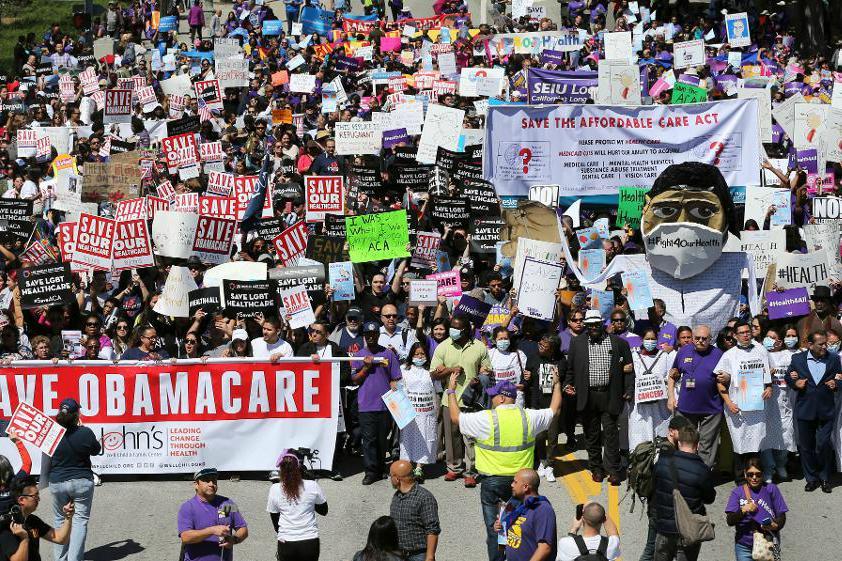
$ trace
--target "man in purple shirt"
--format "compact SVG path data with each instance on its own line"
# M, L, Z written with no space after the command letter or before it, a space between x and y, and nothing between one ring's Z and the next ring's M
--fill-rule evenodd
M625 311L621 309L615 309L611 314L610 324L611 328L610 332L626 341L632 351L639 350L642 345L642 339L640 336L628 331L628 317Z
M498 532L505 528L507 540L505 555L506 561L551 561L556 559L557 541L556 516L554 510L546 497L539 495L538 491L540 480L538 473L531 469L522 469L516 473L512 482L512 498L508 504L501 519L494 526Z
M559 336L561 343L561 351L566 354L568 353L571 339L577 336L584 332L584 323L585 312L578 309L576 309L571 312L567 322L569 327L559 332Z
M387 449L387 438L391 424L391 418L381 397L396 386L396 382L401 376L398 357L394 352L379 345L378 340L380 336L380 324L375 321L367 321L363 326L363 337L367 346L354 354L362 361L352 361L352 382L360 386L357 398L363 453L363 461L366 474L363 480L363 485L369 485L384 478L385 470L385 456Z
M693 344L681 347L677 352L668 381L668 409L689 419L696 427L700 434L698 454L707 466L712 467L715 461L721 422L723 418L723 402L717 387L717 375L714 370L723 352L711 343L711 334L709 326L701 325L693 329ZM680 392L677 405L674 399L674 386L676 380L680 380Z
M218 471L214 468L204 468L194 474L196 495L182 504L178 513L178 530L184 552L183 561L233 561L233 546L245 540L248 535L247 524L231 500L218 494Z

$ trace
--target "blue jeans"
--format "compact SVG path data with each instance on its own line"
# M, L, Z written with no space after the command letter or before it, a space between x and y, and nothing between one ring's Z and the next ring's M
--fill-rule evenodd
M788 450L764 449L766 450L761 450L760 455L764 478L766 480L771 480L776 472L779 473L786 473L786 468L788 456Z
M90 516L94 491L94 484L92 480L79 478L57 483L50 483L49 488L53 498L53 508L55 519L55 527L59 529L64 519L64 514L62 509L70 500L74 501L75 511L73 517L69 544L61 545L55 544L54 557L55 561L83 561L84 557L88 521Z
M426 557L426 552L417 552L419 553L411 554L407 557L407 561L425 561Z
M747 546L739 543L735 543L735 561L753 561L752 554L752 547Z
M513 476L482 476L480 483L480 493L482 512L487 534L486 542L489 561L503 561L503 553L499 550L497 533L494 529L494 524L499 514L500 503L510 501L512 494L511 485L513 480Z

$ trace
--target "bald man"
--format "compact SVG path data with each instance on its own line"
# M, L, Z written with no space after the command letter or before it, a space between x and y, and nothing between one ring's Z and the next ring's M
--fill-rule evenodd
M535 470L526 468L520 470L516 473L512 482L512 499L507 503L504 516L494 525L498 532L505 529L506 538L505 561L550 561L555 559L557 542L556 519L554 511L547 498L537 494L541 479Z
M440 530L437 502L431 492L416 483L411 462L399 459L390 466L390 482L396 490L392 498L389 515L396 521L400 548L406 552L408 561L434 561Z
M569 531L569 535L561 539L558 543L557 561L575 561L579 556L598 551L602 553L605 558L611 561L620 556L620 547L619 532L614 521L607 517L604 507L598 503L592 502L584 505L582 517L574 519ZM601 530L604 526L606 536L601 535Z

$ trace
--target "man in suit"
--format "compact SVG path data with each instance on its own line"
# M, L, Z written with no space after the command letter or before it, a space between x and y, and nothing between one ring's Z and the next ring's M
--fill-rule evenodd
M603 318L598 310L588 310L585 317L586 332L573 338L570 344L564 388L565 393L576 397L577 412L581 415L592 477L595 482L602 482L606 476L606 470L603 464L603 445L609 481L613 486L621 483L618 420L625 403L632 395L634 383L632 358L629 344L620 337L606 333L603 327Z
M839 355L828 353L826 331L819 330L808 334L808 350L793 355L789 369L790 373L785 382L798 394L795 403L795 415L798 431L798 447L806 482L805 491L811 492L820 487L824 493L832 493L829 477L833 466L832 434L834 423L834 394L837 389L836 376L842 373Z

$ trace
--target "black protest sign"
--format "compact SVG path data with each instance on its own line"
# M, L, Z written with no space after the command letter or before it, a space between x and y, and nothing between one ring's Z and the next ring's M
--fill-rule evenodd
M471 296L467 294L463 294L460 298L459 303L454 309L453 314L454 317L458 316L467 317L475 327L483 325L491 309L492 305Z
M417 158L417 147L411 146L396 146L392 148L396 161L402 164L408 164L415 163Z
M45 61L42 57L42 61L37 64L35 71L36 77L41 77L51 75L53 72L53 67L52 62L48 59Z
M330 214L326 214L323 225L322 234L330 238L346 238L347 234L344 215Z
M454 182L465 184L483 182L482 166L481 163L473 163L466 161L461 161L451 175Z
M253 317L260 312L265 316L278 315L278 294L273 282L266 280L245 281L223 280L223 286L225 297L225 309L235 312L239 318Z
M55 263L20 270L20 296L21 306L25 309L65 304L73 298L72 281L69 263Z
M436 166L443 171L448 173L452 173L460 161L464 159L465 155L462 153L449 150L442 147L437 147Z
M434 222L441 225L447 224L464 226L468 224L470 219L469 204L467 199L455 197L433 197L431 216Z
M348 193L355 195L359 193L363 193L370 196L375 196L381 193L383 189L382 180L379 168L353 165L349 167L348 180Z
M253 231L256 232L257 236L265 240L271 241L289 227L281 218L267 218L256 221Z
M425 165L393 165L389 168L391 179L398 187L402 191L406 188L416 191L423 191L427 190L429 186L430 176L433 166Z
M33 212L33 200L7 199L0 199L0 219L7 220L8 224L7 233L25 242L29 240L34 228L34 223L31 219Z
M212 313L220 309L220 291L219 287L211 287L198 289L188 292L189 312L191 318L195 316L196 312L200 309L207 313Z
M476 162L481 162L483 155L483 147L480 143L479 145L471 145L465 147L465 153L469 161Z
M333 262L339 262L350 260L346 244L346 240L338 238L321 235L312 235L307 238L306 258L323 263L326 265Z
M133 151L136 147L136 143L128 142L120 140L114 137L111 137L110 142L110 150L111 154L123 153Z
M418 219L414 212L409 211L406 215L407 217L408 231L409 239L409 243L414 246L417 242L418 228Z
M501 212L500 207L499 200L493 185L487 182L480 182L462 185L461 196L469 201L470 212L473 217L490 216L500 216Z
M500 238L500 233L501 227L505 225L505 221L500 218L476 218L472 221L469 233L471 237L471 252L485 254L492 254L496 253L496 245Z
M175 136L187 133L198 133L200 129L200 118L197 116L186 116L182 118L174 120L167 121L167 136Z
M326 279L325 267L322 263L317 265L308 265L269 269L269 276L277 285L278 292L285 289L302 285L306 286L308 293L315 306L325 302L324 293L324 287Z
M450 179L450 174L436 166L432 171L429 177L429 182L427 190L430 195L437 196L445 196L449 193Z

